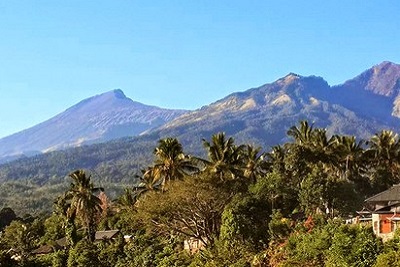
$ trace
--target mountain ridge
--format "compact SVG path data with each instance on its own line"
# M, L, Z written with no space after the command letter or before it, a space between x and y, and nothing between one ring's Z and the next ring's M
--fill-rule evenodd
M187 144L209 137L213 133L224 131L236 137L241 141L249 140L263 146L268 146L285 141L285 130L300 120L308 120L327 128L329 133L350 134L365 138L383 127L397 131L400 117L400 65L385 61L338 85L330 86L321 76L304 76L291 72L273 82L243 91L232 93L221 99L195 110L169 110L143 104L126 97L122 90L117 89L85 99L52 118L31 128L12 135L20 137L10 151L3 151L8 137L0 139L0 155L14 157L16 153L9 152L21 151L29 155L88 144L103 142L126 136L144 136L148 135L160 138L167 136L176 136ZM58 143L52 135L45 139L54 143L43 148L36 145L42 139L44 135L40 126L63 126L64 132L58 135ZM23 150L20 144L24 138L30 140ZM65 125L53 124L59 120L63 121ZM81 122L79 126L74 125L75 121ZM80 136L75 133L78 129Z
M131 135L137 135L162 124L186 112L185 110L171 110L143 104L126 97L122 90L116 89L83 100L55 116L30 128L0 139L0 156L5 157L15 156L25 154L31 154L43 153L55 150L87 144L102 142L119 138Z
M274 82L265 84L259 87L240 92L233 93L209 105L197 110L189 112L153 130L161 136L175 136L187 142L191 138L184 133L196 131L196 136L201 138L219 131L224 131L236 137L241 141L252 140L258 140L259 145L268 147L285 141L286 137L286 130L301 120L308 120L328 129L328 133L348 134L357 136L361 138L367 138L382 128L400 130L398 117L394 114L397 105L400 114L400 98L397 98L398 102L393 102L391 95L380 93L382 84L392 84L391 91L395 90L400 80L400 65L389 62L383 62L362 73L374 72L376 76L362 74L339 85L330 86L321 76L302 76L294 73L290 73ZM367 88L359 81L362 77L366 79L363 84L368 85L378 84L380 88ZM390 83L377 83L375 79L388 79ZM353 81L358 81L361 85L356 88ZM269 136L274 136L271 140L265 141Z
M172 120L146 131L142 135L122 138L101 143L81 146L19 159L0 165L0 182L5 183L18 181L36 184L39 188L45 184L62 183L69 172L76 169L84 169L89 170L102 180L116 184L133 184L137 182L135 175L152 162L154 149L159 139L169 137L178 138L186 153L199 156L206 156L202 145L204 139L209 140L214 133L225 132L227 136L233 137L236 144L250 144L268 151L273 146L290 141L286 133L288 129L303 119L319 128L325 128L329 134L353 135L360 139L368 139L374 134L384 129L400 133L400 119L393 115L397 97L382 94L360 87L349 86L345 83L331 87L323 78L316 76L303 77L297 74L290 73L274 82L240 92L236 92L197 110L184 112ZM389 79L397 76L397 72L385 71ZM364 80L362 84L374 84ZM386 75L380 75L380 79L384 79ZM368 80L373 76L363 76Z

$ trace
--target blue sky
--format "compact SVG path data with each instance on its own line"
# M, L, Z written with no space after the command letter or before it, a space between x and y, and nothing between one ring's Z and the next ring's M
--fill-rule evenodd
M85 98L117 88L122 89L128 97L143 103L171 108L195 109L219 99L235 91L241 91L274 81L290 72L306 75L322 76L332 85L341 83L368 68L385 60L400 63L400 21L398 17L400 1L352 0L321 1L317 0L270 1L266 0L214 0L182 1L88 0L3 0L0 4L0 137L28 128L53 116Z

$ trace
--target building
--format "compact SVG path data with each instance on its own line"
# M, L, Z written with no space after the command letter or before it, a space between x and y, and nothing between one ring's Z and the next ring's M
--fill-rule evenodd
M385 241L389 239L393 238L395 230L400 227L400 184L398 184L393 186L389 189L371 197L365 200L365 207L367 207L371 214L371 219L374 233Z
M33 254L38 255L44 255L63 249L67 246L67 241L65 237L62 238L57 240L49 244L44 245L32 251ZM113 240L117 238L121 231L117 230L108 230L106 231L97 231L95 234L95 243L107 240Z

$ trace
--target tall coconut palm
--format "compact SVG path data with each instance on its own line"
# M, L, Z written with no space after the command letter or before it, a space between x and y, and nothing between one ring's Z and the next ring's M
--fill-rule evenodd
M65 232L66 239L67 243L67 245L72 246L74 246L77 240L77 231L75 223L75 214L71 214L67 211L70 207L70 203L67 198L68 198L68 194L66 192L65 194L57 198L57 199L54 204L54 213L61 217L63 220L63 224L62 226Z
M161 186L161 180L156 178L154 175L154 167L150 166L146 168L141 170L141 175L136 175L136 178L138 178L140 182L135 187L134 185L132 192L132 196L135 203L141 195L142 196L148 192L155 190L153 191L156 191L162 189Z
M92 183L89 176L82 170L78 170L69 174L69 177L73 179L69 190L65 193L65 198L68 204L68 207L66 211L68 218L78 218L86 229L87 239L92 242L94 241L96 229L96 220L97 216L101 214L101 201L96 195L92 194L97 191L103 191L103 188L95 188Z
M155 148L154 153L156 157L155 164L151 168L151 175L154 179L152 184L155 185L160 184L162 190L164 190L166 183L172 180L180 180L186 175L196 173L200 170L190 157L184 154L182 146L176 138L166 138L159 140L159 145Z
M387 130L384 130L379 133L373 136L368 143L369 145L369 153L373 158L382 162L386 162L391 163L397 160L399 153L399 140L398 135L391 131Z
M362 173L364 164L363 165L363 160L364 150L363 146L365 142L362 140L357 142L356 138L353 136L334 136L335 143L335 154L338 155L339 161L339 167L343 174L343 177L347 180L351 180L355 178Z
M396 183L400 183L400 173L399 175L400 167L400 145L398 135L391 131L384 130L379 133L375 135L370 139L368 143L369 147L366 153L367 156L370 161L371 168L374 172L372 176L374 187L380 190L384 190Z
M242 167L243 161L243 157L244 145L236 146L232 137L226 139L225 133L219 133L212 136L211 143L203 139L203 143L208 153L208 160L204 160L208 170L213 174L214 174L222 180L226 177L230 177L233 179L243 176Z
M294 138L295 142L300 145L304 145L310 143L313 137L314 129L313 130L313 125L309 125L307 121L301 121L300 123L300 127L294 126L293 126L288 130L287 135Z
M243 174L245 178L246 178L252 183L256 182L257 178L261 177L259 176L264 176L266 173L267 168L265 158L265 153L260 153L261 149L262 148L254 148L254 147L250 145L246 145L244 150L243 151L243 161L244 159Z
M267 153L266 154L267 160L269 167L269 169L272 173L272 171L276 171L279 173L284 174L285 172L285 159L286 151L285 147L278 145L277 146L273 146L271 151Z

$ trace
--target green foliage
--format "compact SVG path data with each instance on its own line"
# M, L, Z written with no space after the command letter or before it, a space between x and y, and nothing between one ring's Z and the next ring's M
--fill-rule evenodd
M371 228L351 225L344 225L339 222L331 221L325 225L315 228L309 232L294 233L288 238L288 243L285 247L286 255L286 259L282 264L285 266L350 266L373 266L377 256L381 250L381 241L375 237Z
M125 257L124 250L124 240L122 235L120 234L117 239L118 240L108 241L102 241L98 247L99 247L99 256L98 254L99 259L103 266L116 266L117 262L119 261Z
M172 181L167 192L151 192L138 202L138 217L145 222L151 222L146 226L162 234L168 235L174 233L186 237L194 237L204 241L204 243L212 244L215 237L219 235L221 220L221 216L225 206L231 200L231 195L216 187L211 183L198 177L187 178L182 181Z
M64 221L62 217L55 214L52 214L51 216L47 218L44 222L44 236L42 236L40 243L45 244L51 241L54 241L61 238L65 235L65 230L64 232L63 225Z
M68 257L68 253L64 250L60 250L51 254L51 261L52 267L65 267L67 264Z
M353 136L328 136L325 129L314 128L305 121L287 131L293 141L273 148L267 155L249 145L236 145L233 138L221 133L213 135L210 142L203 141L208 159L184 155L181 143L175 138L161 139L154 151L154 163L150 164L150 157L137 161L137 157L145 150L151 151L156 144L149 142L147 147L129 148L125 158L117 155L110 156L102 147L86 155L80 149L46 154L47 164L37 158L18 161L16 171L8 165L0 166L0 179L13 174L18 181L3 183L0 189L0 200L19 211L36 211L46 209L45 214L50 214L51 205L56 198L54 213L46 218L42 214L40 221L29 215L18 221L11 209L1 209L0 214L0 228L8 224L0 238L0 265L13 266L8 251L15 250L22 258L21 265L33 266L210 266L321 266L400 266L400 240L398 236L384 245L374 235L370 228L345 225L339 220L326 220L353 212L359 208L365 196L373 192L374 188L385 189L394 182L399 181L400 159L400 142L395 134L385 131L371 138L370 142L357 142ZM117 202L105 204L94 193L93 181L82 170L71 173L73 181L68 190L67 181L59 175L65 166L51 173L43 173L43 169L58 161L69 167L76 161L69 158L77 151L83 158L82 166L95 165L96 181L115 194L112 198L120 198ZM133 239L126 244L121 236L117 240L92 243L96 228L101 229L120 229L124 234L133 234ZM52 244L64 235L69 240L70 247L42 257L31 255L33 249L44 243ZM183 250L183 241L189 239L202 241L206 246L194 255ZM21 181L18 173L27 174L36 163L38 167L31 182ZM295 213L311 215L306 223L291 217ZM83 226L87 231L86 239L78 236L76 230ZM142 163L151 165L142 169L142 176L135 175ZM126 140L125 146L132 145L132 141ZM111 148L120 145L108 143ZM22 162L30 162L25 168ZM107 212L100 213L104 206Z
M88 241L84 239L80 241L79 241L74 248L70 249L68 259L67 266L70 267L78 267L97 266L101 266L101 263L98 257L99 253L99 250L97 246L91 242Z
M261 248L267 244L269 240L268 231L268 222L271 213L267 203L251 196L244 196L239 194L234 197L230 203L226 206L222 215L222 221L220 239L230 245L234 240L239 240L252 245L254 249Z
M268 224L268 232L272 240L281 240L289 236L290 232L291 232L290 221L288 218L283 217L282 213L278 210L274 210L271 216L271 220Z
M289 177L284 174L285 173L280 173L275 170L267 174L263 177L259 178L256 183L249 188L250 193L255 197L265 202L269 209L279 209L285 215L291 214L292 211L298 206L297 193L297 185L293 185Z
M395 266L394 267L400 266L400 229L398 228L395 233L394 238L384 243L383 250L377 257L376 263L373 267Z
M253 259L255 255L253 250L252 245L246 242L238 240L232 240L227 243L225 239L220 241L216 241L215 246L202 251L195 256L192 262L189 266L192 267L199 267L203 266L208 267L230 266L241 267L250 267Z
M97 191L105 191L101 188L95 188L91 181L90 176L86 176L85 170L78 170L73 172L69 175L73 180L69 190L64 195L64 196L58 199L59 213L66 221L65 227L69 233L67 236L68 241L72 246L74 244L73 235L74 237L75 220L78 219L82 224L85 227L87 240L93 242L95 236L97 219L102 211L101 200L93 193Z
M0 241L1 241L1 246L7 249L12 249L21 256L21 260L24 264L26 262L31 254L32 250L38 246L40 238L43 234L43 226L41 220L36 220L31 223L27 223L19 221L13 221L10 225L5 228L4 233L2 233Z
M126 244L124 248L125 257L119 260L116 266L120 267L125 266L131 267L142 266L154 267L157 266L163 267L172 266L187 266L190 261L190 257L186 252L182 251L180 244L182 244L182 240L178 240L173 238L166 239L159 236L147 233L143 231L139 231L135 233L135 238Z
M0 210L0 230L1 232L4 228L4 227L8 226L11 222L17 218L17 217L14 211L10 208L7 207Z
M379 254L381 247L379 240L375 236L371 228L366 228L358 226L347 226L343 225L336 230L333 234L331 247L327 252L327 266L373 266L376 260L376 256Z
M12 256L10 252L6 250L0 250L0 266L9 267L17 266L17 262L11 258Z

